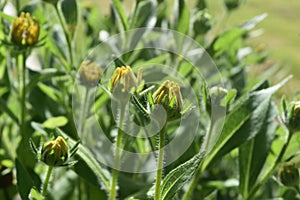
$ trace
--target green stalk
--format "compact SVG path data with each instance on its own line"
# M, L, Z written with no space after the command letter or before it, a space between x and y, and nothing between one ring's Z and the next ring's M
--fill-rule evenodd
M165 137L166 131L165 127L163 127L159 134L159 147L157 168L156 175L155 192L154 200L160 200L161 190L161 185L163 169L164 155Z
M16 0L16 9L18 13L20 10L20 1L18 0Z
M56 13L59 19L59 21L63 29L64 34L67 42L67 46L69 55L69 59L70 63L68 71L69 69L70 71L73 66L73 60L72 47L70 38L65 24L58 7L58 4L57 4L55 5L54 5Z
M90 89L86 87L85 86L84 103L83 101L82 112L80 118L80 127L78 129L79 135L80 133L83 137L84 135L84 129L85 127L86 115L89 113L87 112L89 108L88 106L90 91Z
M53 168L52 166L48 166L48 170L46 176L42 190L42 195L45 197L47 193L47 189L51 175Z
M110 200L115 200L117 195L116 186L117 188L118 175L119 173L118 168L120 164L120 150L122 142L122 132L121 128L123 123L125 110L125 107L121 105L122 106L121 109L119 125L116 141L115 158L114 164L114 168L112 171L112 182L110 190Z
M288 136L287 140L283 146L278 156L273 165L269 170L262 178L253 188L250 192L248 197L245 199L248 200L253 199L254 196L258 190L258 189L262 187L262 186L268 179L280 163L281 162L284 155L291 140L293 133L294 132L288 131Z
M21 118L20 122L21 130L21 134L23 137L23 138L27 137L25 133L25 121L26 115L25 117L26 109L26 53L25 51L22 55L22 77L21 94Z
M203 162L201 162L200 165L199 165L195 175L194 176L186 192L183 197L183 200L189 200L191 198L193 191L197 184L203 171L204 171L203 166ZM212 120L211 122L208 131L208 138L205 140L207 141L205 146L205 150L207 150L210 142L213 128L214 124Z

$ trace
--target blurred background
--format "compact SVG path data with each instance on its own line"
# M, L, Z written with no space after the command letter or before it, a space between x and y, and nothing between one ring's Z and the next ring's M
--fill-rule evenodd
M296 24L300 19L300 0L291 0L287 2L280 0L244 0L239 9L234 10L230 13L226 11L223 4L223 0L208 0L207 3L210 10L215 17L214 22L218 24L216 30L211 30L211 37L213 37L215 32L220 32L225 30L233 25L239 25L256 16L266 13L267 17L262 22L258 24L259 34L258 36L248 41L253 46L259 48L266 48L269 52L269 60L266 67L270 67L278 63L281 67L283 69L279 71L278 77L274 77L270 81L274 83L279 81L278 79L284 75L293 74L294 78L282 89L279 95L284 94L291 99L293 99L295 94L298 94L300 91L299 87L300 83L300 57L299 53L300 37L300 26ZM93 4L100 7L103 13L107 13L110 11L109 6L110 0L103 0L99 1L95 0L81 0L82 3L87 4ZM254 76L259 73L265 67L255 67L249 68ZM133 0L127 0L123 2L127 9L130 10L135 1ZM186 0L192 10L195 4L196 0ZM171 14L173 8L172 3L175 2L171 0L169 9Z

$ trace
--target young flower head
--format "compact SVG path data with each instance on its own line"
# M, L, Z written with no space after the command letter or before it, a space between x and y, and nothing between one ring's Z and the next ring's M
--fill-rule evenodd
M298 186L299 184L299 173L298 169L295 166L291 165L284 165L286 166L282 166L279 170L279 178L282 184L286 186L292 187L294 186Z
M137 87L140 82L141 76L141 72L140 70L137 78L130 66L123 66L121 67L117 67L114 72L114 74L111 80L111 91L113 91L130 92L130 90Z
M50 141L44 144L42 148L41 155L41 160L45 163L50 166L60 166L64 164L68 158L68 147L66 142L63 137L59 136L53 141Z
M300 101L296 101L298 102L292 102L289 108L287 109L285 105L284 112L284 116L283 120L286 126L289 130L290 131L294 133L295 132L300 131Z
M19 46L31 46L37 43L38 42L40 29L39 23L35 18L31 18L30 13L26 13L22 12L20 16L21 17L16 18L12 26L11 33L11 39L13 43Z
M224 3L228 11L231 11L237 8L238 8L241 3L241 1L239 0L224 0Z
M95 87L97 84L102 75L102 71L100 66L97 63L89 61L84 61L81 65L79 71L79 75L80 83L85 86L88 87Z
M152 97L154 104L158 104L162 105L165 109L167 113L167 120L169 121L177 119L181 116L182 107L183 103L181 92L180 93L180 88L178 84L173 82L174 81L165 80L167 81L163 82L161 86L153 93Z

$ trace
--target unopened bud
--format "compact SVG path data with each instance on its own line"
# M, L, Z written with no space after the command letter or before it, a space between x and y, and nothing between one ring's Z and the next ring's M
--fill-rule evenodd
M178 84L172 81L167 80L153 93L152 97L154 101L154 104L159 104L163 106L167 113L167 120L169 121L177 119L182 116L181 115L182 107L183 102L181 93L180 88Z
M132 70L131 67L127 66L123 66L121 67L117 67L114 72L114 74L111 80L111 89L112 91L125 92L130 92L130 90L137 87L140 81L140 77L141 71L139 71L139 74L137 78L136 76Z
M97 63L89 61L84 61L81 65L79 71L79 79L81 84L87 87L95 87L97 84L102 75L102 71L100 66Z
M298 169L294 166L290 165L285 165L287 166L282 166L279 170L279 176L280 180L283 185L291 187L300 185L299 184L299 173Z
M43 162L50 166L59 166L64 164L68 158L68 147L66 142L63 137L59 136L54 141L50 141L44 144L41 154L42 154L42 158L41 158Z
M224 0L224 3L228 11L234 10L234 9L238 8L241 2L239 1L241 0Z
M285 120L284 118L285 123L289 130L290 131L294 133L295 132L300 131L300 101L296 102L293 102L289 108L290 109L285 110Z
M30 13L26 13L22 12L20 16L21 17L16 18L12 26L11 33L11 39L13 43L19 46L31 46L37 43L38 41L40 29L38 21L34 18L31 18Z

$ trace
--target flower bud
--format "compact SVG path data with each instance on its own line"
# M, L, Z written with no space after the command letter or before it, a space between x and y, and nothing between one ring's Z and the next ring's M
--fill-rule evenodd
M295 166L291 165L285 165L287 166L282 166L279 170L279 176L280 180L283 185L291 187L300 185L299 184L299 172L297 168Z
M218 87L216 86L211 88L210 88L208 92L209 93L206 100L205 104L207 112L208 112L210 115L212 111L212 107L215 106L222 107L222 101L226 96L228 94L228 90L222 87Z
M240 0L224 0L224 3L228 11L234 10L234 9L238 8L238 7L240 4L241 3Z
M12 26L11 33L11 39L13 43L19 46L31 46L37 43L39 37L40 27L38 22L35 18L31 18L30 13L26 13L22 12L20 16L21 17L16 18Z
M286 125L291 132L295 132L300 131L300 101L292 103L292 104L288 110L285 110L286 113L285 118L284 120Z
M167 113L167 120L170 121L177 119L181 116L182 106L183 102L181 93L179 85L171 81L167 80L153 93L152 97L154 101L154 104L159 104L163 106Z
M137 78L135 75L130 66L123 66L121 67L117 67L112 78L111 83L111 89L112 91L123 92L130 92L130 90L137 87L140 81L139 79L141 73L139 73L139 75Z
M81 84L87 87L95 87L97 84L102 75L102 71L100 66L97 63L89 61L84 61L81 65L79 71L79 79Z
M41 160L45 163L50 166L59 166L64 164L68 158L68 147L66 142L63 137L60 136L56 138L56 140L45 143L43 147L41 152L42 156Z
M201 10L197 15L197 17L195 21L194 22L193 28L194 32L198 35L199 34L204 34L208 32L211 28L213 24L212 17L207 11L208 10Z

